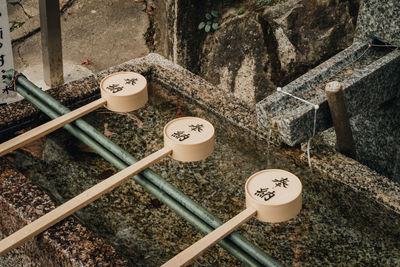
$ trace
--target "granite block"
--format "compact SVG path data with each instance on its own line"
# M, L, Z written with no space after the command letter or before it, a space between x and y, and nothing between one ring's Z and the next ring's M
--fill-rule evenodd
M350 117L363 112L368 109L375 109L381 104L396 97L399 93L400 75L400 51L395 50L358 68L348 69L351 75L337 79L342 83L344 93ZM314 107L277 92L257 104L257 114L259 126L267 130L272 124L276 125L278 133L286 144L293 146L305 140L312 135L314 124ZM324 84L327 80L335 78L336 73L327 71L326 65L333 64L340 61L342 66L335 69L337 73L352 62L344 59L347 58L359 59L370 47L364 45L364 50L350 48L327 61L283 88L284 91L297 95L302 95L306 100L319 105L316 128L317 132L322 131L332 126L329 110L324 90ZM348 52L355 54L352 58L348 56ZM318 76L314 73L320 73Z
M320 173L332 180L348 186L357 192L359 192L368 198L374 199L379 203L398 214L400 213L400 188L399 183L395 182L353 159L349 158L338 152L321 137L317 137L313 139L313 145L311 161L314 170ZM300 157L302 164L306 164L308 160L307 156L304 152ZM362 199L360 198L352 200L355 201L359 201Z
M368 43L356 42L351 46L318 66L287 85L283 86L282 90L295 95L299 95L303 92L312 89L345 66L350 62L360 56L368 46ZM272 128L276 128L276 122L275 118L282 118L282 124L283 120L290 121L290 110L298 108L302 103L288 96L278 92L275 92L256 104L257 121L258 125L261 129L267 130ZM288 136L291 136L290 132L285 133L279 132L277 138L288 144L294 145ZM306 128L306 131L309 135L312 131L312 126L310 123ZM302 112L300 109L295 112Z
M364 0L361 4L357 22L356 35L359 39L367 40L372 38L376 38L383 42L388 43L395 46L400 47L400 1L396 0L388 0L384 1L378 0Z
M350 123L355 142L358 161L374 170L380 174L385 176L394 181L400 182L400 133L398 130L400 123L400 110L398 104L392 102L385 105L377 110L370 110L360 114L351 118ZM334 129L330 128L322 133L324 139L332 148L335 147L336 137Z

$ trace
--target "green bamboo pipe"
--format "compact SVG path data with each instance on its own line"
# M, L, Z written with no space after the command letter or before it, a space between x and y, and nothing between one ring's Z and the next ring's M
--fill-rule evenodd
M144 188L167 206L173 210L205 235L213 231L214 229L193 214L160 189L144 178L140 174L133 177L133 180ZM107 150L75 126L71 124L68 124L62 127L70 132L70 133L96 151L101 156L120 170L124 169L129 166ZM229 240L221 240L220 245L239 260L247 266L259 266L261 265ZM47 106L22 87L17 84L17 92L23 96L27 100L44 112L52 119L54 119L60 116L59 114ZM6 83L10 83L10 79L6 79Z
M219 219L211 214L201 206L185 195L161 177L149 169L145 169L141 174L162 190L166 192L182 205L214 228L217 228L224 223ZM98 131L92 126L81 119L79 119L74 122L79 128L116 155L125 162L130 165L138 161L138 160L111 141ZM234 232L228 236L229 239L265 266L282 266L281 264L269 256L263 251L236 232ZM17 81L25 88L62 115L71 112L68 108L64 106L52 97L43 91L23 76L19 76ZM8 78L14 77L14 70L9 70L6 74Z

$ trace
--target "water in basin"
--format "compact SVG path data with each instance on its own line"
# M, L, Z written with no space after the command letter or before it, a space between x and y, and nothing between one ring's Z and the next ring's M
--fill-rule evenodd
M181 163L168 158L154 165L152 169L219 218L226 221L245 208L244 184L251 174L266 168L278 168L287 170L298 176L303 184L303 209L297 217L285 223L269 224L252 219L238 230L244 236L259 246L267 253L285 265L308 266L342 265L347 266L381 265L394 266L400 264L400 216L363 196L362 192L355 192L337 182L330 181L318 174L312 173L305 166L298 166L290 156L268 145L266 141L257 139L199 108L175 96L153 92L149 102L144 109L126 114L118 114L101 109L85 117L87 121L137 158L141 158L162 147L162 130L164 125L173 118L192 115L207 118L216 127L216 145L214 153L204 161L192 163ZM203 236L197 230L131 180L77 213L81 221L89 228L115 246L118 251L138 266L158 266ZM13 154L14 162L24 174L46 190L60 204L116 172L115 168L61 129L36 143L36 147ZM216 245L193 264L200 266L233 266L240 265L235 258Z

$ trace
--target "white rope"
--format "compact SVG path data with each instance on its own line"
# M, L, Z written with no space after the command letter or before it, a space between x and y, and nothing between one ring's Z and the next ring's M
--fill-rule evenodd
M281 87L279 87L278 86L277 91L292 97L303 102L313 106L315 110L318 110L319 109L319 105L317 104L312 103L306 100L296 96L287 92L283 91Z
M319 109L319 105L318 105L296 96L290 93L283 91L281 87L279 87L278 86L277 91L292 97L307 104L312 105L314 109L314 116L313 133L311 137L309 139L307 143L307 157L309 166L311 171L313 171L311 163L310 151L311 143L312 138L315 136L316 129L316 125L317 111Z

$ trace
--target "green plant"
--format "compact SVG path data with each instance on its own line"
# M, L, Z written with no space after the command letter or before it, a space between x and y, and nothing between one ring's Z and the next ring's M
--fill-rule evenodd
M205 15L206 21L202 21L198 26L199 31L200 30L204 29L204 31L208 33L209 32L212 30L216 31L219 27L219 25L216 20L218 19L219 15L219 14L217 11L213 10L209 13L206 13Z
M23 22L19 22L16 21L12 22L12 24L10 28L10 32L11 32L20 27L25 23Z

